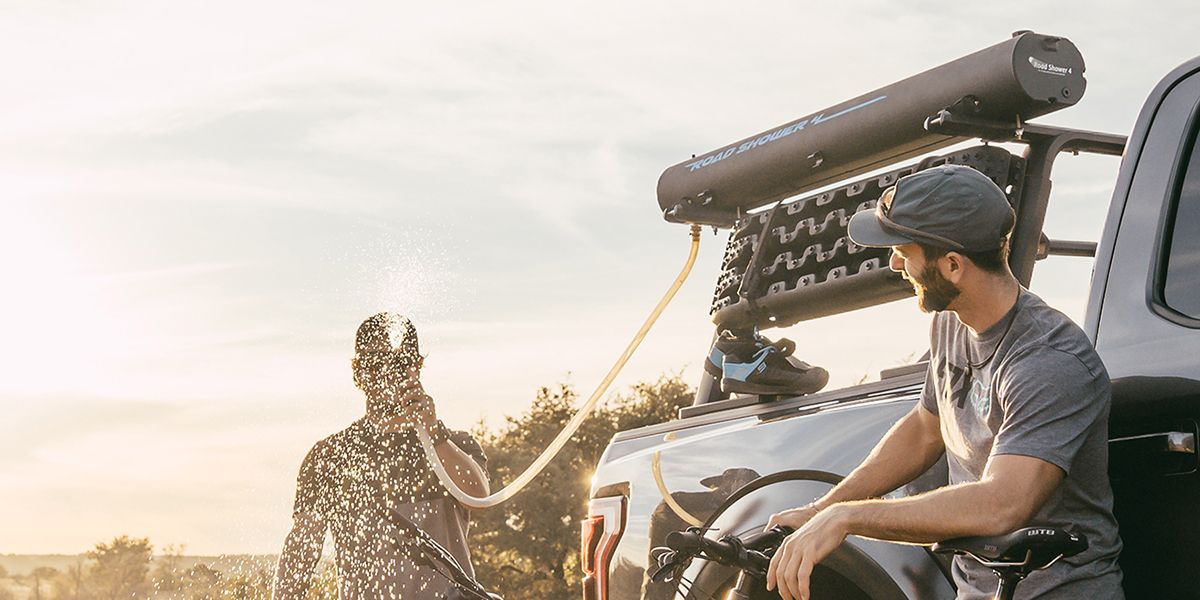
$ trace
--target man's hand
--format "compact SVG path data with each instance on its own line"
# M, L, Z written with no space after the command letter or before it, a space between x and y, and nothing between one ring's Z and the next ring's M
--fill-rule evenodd
M819 510L812 503L804 506L799 507L772 514L767 524L764 528L765 532L777 525L781 525L797 530L804 526L811 519L818 514Z
M432 399L424 390L418 379L419 373L414 369L410 369L408 373L408 380L413 382L399 391L395 400L395 405L399 407L395 414L385 418L379 423L381 430L391 433L414 428L423 423L427 431L433 430L436 426L437 421L436 410Z
M767 574L767 590L777 589L783 600L810 600L809 581L814 567L840 545L848 535L838 504L807 518L803 526L786 538L777 552L773 555ZM803 507L779 514L784 515L809 508Z

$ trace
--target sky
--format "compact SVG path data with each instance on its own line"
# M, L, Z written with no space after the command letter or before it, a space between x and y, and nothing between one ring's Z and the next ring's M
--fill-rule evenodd
M1004 40L1018 28L1065 36L1077 43L1087 62L1088 90L1078 106L1040 119L1046 123L1127 134L1148 91L1170 69L1196 54L1197 14L1191 2L754 2L518 2L499 3L141 2L0 2L0 202L0 270L5 278L0 314L0 553L74 553L126 532L199 554L276 552L287 531L296 470L310 445L362 415L363 403L349 376L353 331L367 315L391 309L413 317L428 356L423 380L448 425L499 424L526 408L539 387L568 381L585 395L597 384L682 266L687 253L687 228L662 221L654 192L658 176L668 166ZM798 341L798 356L829 369L836 388L918 356L927 346L928 317L904 301L774 332ZM675 371L694 382L713 331L707 312L726 236L707 231L694 272L613 389ZM1116 158L1063 157L1045 230L1052 238L1097 239L1117 167ZM1053 257L1038 268L1032 289L1080 320L1091 261Z

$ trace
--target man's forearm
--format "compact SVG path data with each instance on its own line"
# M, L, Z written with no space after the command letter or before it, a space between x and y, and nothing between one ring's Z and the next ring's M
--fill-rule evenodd
M900 542L927 544L956 537L998 535L1007 533L1023 525L1021 510L993 485L984 481L941 488L908 498L866 500L841 503L831 508L842 521L848 534Z
M850 502L833 506L836 516L842 519L846 533L870 537L915 543L930 543L954 537L1000 535L1029 524L1065 477L1065 472L1053 464L1034 457L1019 455L998 455L990 459L980 481L941 488L907 498Z
M884 436L864 461L832 490L813 504L820 510L838 503L879 497L911 481L931 468L945 451L939 433L930 431L931 424L921 419L936 419L932 414L924 415L918 412L926 410L918 406L894 425Z

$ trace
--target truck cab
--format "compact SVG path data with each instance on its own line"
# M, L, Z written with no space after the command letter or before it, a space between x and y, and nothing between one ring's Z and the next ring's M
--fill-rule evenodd
M1148 96L1131 134L1126 136L1053 127L1026 120L1074 105L1084 93L1082 58L1066 39L1020 31L1012 40L669 168L659 183L659 202L668 221L730 228L730 236L713 303L714 323L769 327L818 318L910 296L913 290L887 269L887 252L855 247L845 236L845 223L856 210L872 210L881 192L903 175L940 164L965 164L986 173L1008 193L1017 215L1009 264L1020 281L1028 286L1038 260L1049 255L1095 256L1082 329L1091 337L1112 378L1113 400L1110 422L1110 476L1124 549L1120 560L1128 598L1194 597L1200 592L1193 571L1200 548L1200 487L1196 449L1200 408L1200 57L1170 72ZM722 536L762 529L771 514L818 498L862 461L885 432L917 402L927 365L919 362L884 372L879 381L802 396L728 396L709 375L700 383L695 404L669 422L617 433L601 458L593 480L582 554L585 600L723 599L737 574L727 567L698 561L688 569L685 585L649 581L653 551L670 532L697 525ZM813 572L813 598L913 599L954 598L947 561L926 548L851 537ZM1043 233L1054 161L1063 152L1117 155L1122 158L1100 240L1092 242L1049 240ZM945 463L890 494L908 496L946 484ZM1014 88L1028 96L1011 99Z

